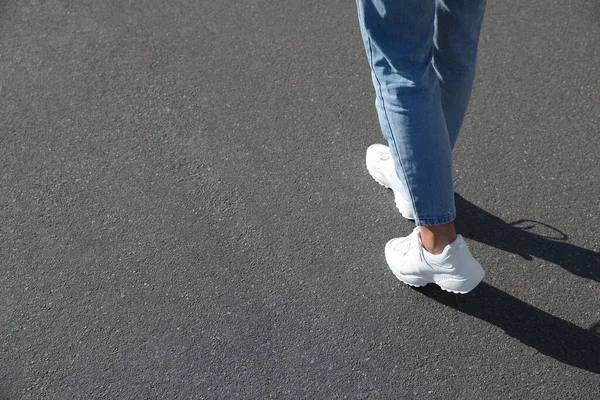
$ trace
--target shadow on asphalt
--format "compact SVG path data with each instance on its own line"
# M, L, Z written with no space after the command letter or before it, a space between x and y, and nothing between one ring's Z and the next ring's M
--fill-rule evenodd
M434 285L416 289L424 295L445 305L493 324L505 331L510 336L548 356L567 364L599 374L600 370L600 327L594 326L587 330L545 312L518 299L486 283L482 282L475 290L463 297L442 291ZM558 265L579 276L600 281L600 254L565 242L568 238L564 233L546 224L534 221L524 220L508 223L474 205L456 194L456 208L460 217L457 221L457 229L467 237L505 251L517 254L528 260L536 257ZM543 234L537 233L541 229Z
M486 283L482 282L476 289L466 295L457 295L442 291L435 284L415 289L428 297L445 305L488 322L500 328L512 337L546 355L566 364L598 374L600 373L600 337L595 334L595 329L586 330L560 318L554 316L524 302Z
M559 230L543 223L526 219L508 223L476 206L457 194L455 198L457 212L459 216L456 223L458 231L468 238L492 246L501 250L520 255L527 260L531 260L535 257L558 265L570 272L579 276L600 282L600 253L567 243L568 236Z

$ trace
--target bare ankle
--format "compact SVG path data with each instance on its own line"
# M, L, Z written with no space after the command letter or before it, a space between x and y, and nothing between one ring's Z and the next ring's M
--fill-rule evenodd
M431 254L438 254L442 253L446 246L454 241L457 237L454 223L453 221L445 224L432 226L421 226L420 231L421 241L424 248Z

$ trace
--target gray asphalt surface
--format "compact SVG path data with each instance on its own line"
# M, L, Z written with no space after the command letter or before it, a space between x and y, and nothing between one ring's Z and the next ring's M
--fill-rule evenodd
M383 246L391 238L409 233L412 225L397 214L391 194L371 180L363 165L364 149L373 142L383 142L377 123L372 89L352 1L283 1L241 0L236 2L0 0L0 399L600 399L600 338L590 327L600 319L600 118L600 4L595 0L490 2L481 40L479 71L470 111L454 155L459 226L487 272L484 284L466 296L451 295L432 287L414 290L397 281L384 263Z

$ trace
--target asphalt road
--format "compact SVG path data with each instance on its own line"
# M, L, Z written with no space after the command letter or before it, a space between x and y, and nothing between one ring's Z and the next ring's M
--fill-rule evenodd
M451 295L430 286L416 291L398 282L386 266L382 247L391 238L409 233L412 226L395 211L392 195L371 180L364 166L364 150L372 142L383 142L378 128L371 83L352 1L138 1L0 0L0 399L600 399L600 337L590 327L600 319L600 5L597 0L495 1L489 4L481 41L479 70L470 111L454 155L459 226L487 273L484 284L466 296Z

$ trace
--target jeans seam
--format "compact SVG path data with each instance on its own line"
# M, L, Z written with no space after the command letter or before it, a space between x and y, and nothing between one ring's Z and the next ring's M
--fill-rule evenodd
M408 193L410 198L410 202L414 213L417 220L419 219L417 211L415 206L414 197L410 186L408 180L403 163L400 157L400 154L393 132L387 113L386 103L384 99L382 89L382 85L375 71L373 63L373 54L371 40L368 36L367 39L369 50L369 64L374 77L377 82L379 94L381 100L385 118L390 134L391 139L393 143L402 172Z

